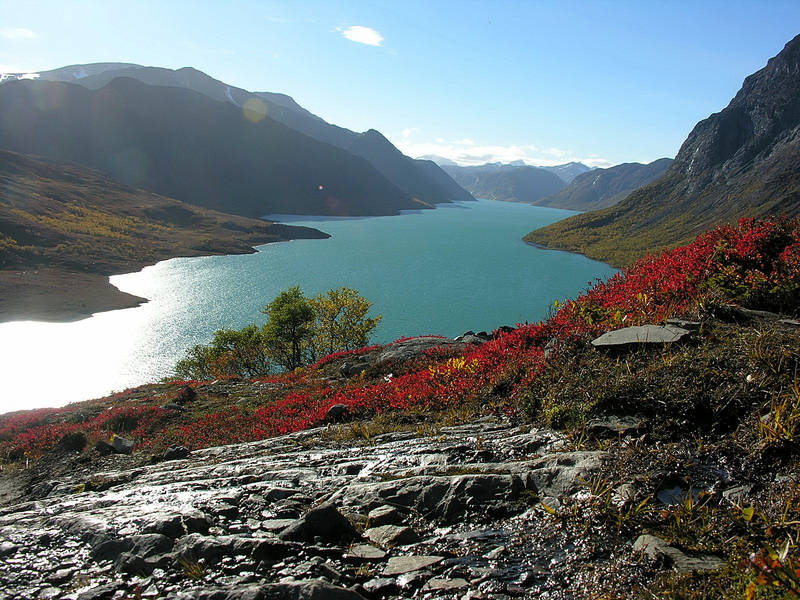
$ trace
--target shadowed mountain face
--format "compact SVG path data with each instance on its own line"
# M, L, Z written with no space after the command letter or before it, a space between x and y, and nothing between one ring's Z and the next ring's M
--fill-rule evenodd
M778 213L797 214L800 210L800 36L797 36L761 70L746 78L741 89L725 109L698 123L682 146L673 163L661 179L630 194L625 200L610 208L577 216L528 234L525 240L551 247L572 250L616 265L625 264L640 256L682 243L716 224L729 223L743 217L759 217Z
M471 195L452 181L438 166L422 165L404 155L378 132L373 129L361 134L328 123L303 108L287 95L268 92L252 92L226 84L192 68L184 68L176 70L119 63L99 63L68 67L41 73L38 77L43 80L71 81L89 89L100 89L119 77L133 78L149 85L184 88L198 92L212 99L242 107L248 106L265 111L267 116L299 132L352 153L365 159L394 185L410 196L428 205L444 202L475 200Z
M442 168L458 183L476 197L497 200L539 204L541 200L558 192L565 187L564 182L556 175L544 169L530 166L506 165L496 163L472 167L446 166Z
M197 92L171 87L149 86L133 79L119 78L95 91L77 85L44 81L11 81L0 86L0 146L9 150L83 164L102 171L119 181L197 205L251 217L274 213L353 215L394 215L401 209L419 208L421 204L387 180L364 159L294 131L257 111L246 111L230 103L217 102Z
M627 163L604 169L596 169L576 176L569 185L555 195L544 199L538 205L581 211L595 210L615 205L636 189L652 182L661 177L672 162L671 158L663 158L648 164L634 163Z

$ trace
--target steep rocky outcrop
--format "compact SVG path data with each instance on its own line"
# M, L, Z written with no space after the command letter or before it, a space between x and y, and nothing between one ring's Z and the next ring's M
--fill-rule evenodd
M741 89L725 109L698 123L685 141L671 166L658 181L637 190L617 205L607 209L577 216L528 234L525 240L550 247L574 250L619 266L647 252L678 245L716 224L733 222L742 217L758 217L779 213L797 214L800 210L800 35L792 40L761 70L746 78Z

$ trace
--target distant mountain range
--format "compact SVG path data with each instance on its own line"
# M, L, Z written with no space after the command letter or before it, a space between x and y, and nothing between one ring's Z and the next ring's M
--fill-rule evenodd
M626 163L603 169L595 169L576 176L572 182L555 195L543 199L536 204L540 205L582 211L595 210L615 205L635 190L660 178L672 162L670 158L662 158L648 164L634 163Z
M528 234L527 241L555 248L577 251L615 265L622 265L646 253L681 244L716 224L733 222L743 217L759 217L778 213L797 214L800 210L800 36L796 36L762 69L746 78L742 87L726 108L698 123L686 139L674 161L660 179L637 190L613 207L576 216Z
M442 167L457 183L478 198L536 204L544 198L559 192L565 185L564 181L554 173L539 167L510 165L497 163L491 163L478 166L446 166Z
M228 85L192 68L172 70L121 63L101 63L71 66L36 74L8 76L0 87L0 145L4 148L88 164L123 181L194 203L250 216L275 212L352 215L395 214L401 209L429 207L439 203L474 199L435 164L406 157L374 129L361 134L329 124L296 104L289 96L267 92L254 93ZM81 108L83 101L102 106L103 118ZM64 83L74 83L90 91L83 95ZM151 163L142 169L142 156ZM248 113L256 122L248 121L243 115Z
M570 162L565 164L553 166L543 166L542 168L555 174L558 176L567 184L571 183L577 175L593 170L593 168L579 162Z
M135 306L143 300L118 291L108 283L108 274L137 270L146 265L171 257L250 253L253 245L296 238L324 238L328 235L309 228L283 225L216 212L121 184L96 171L77 165L58 164L15 153L0 150L0 322L18 318L57 319L72 318L115 307Z

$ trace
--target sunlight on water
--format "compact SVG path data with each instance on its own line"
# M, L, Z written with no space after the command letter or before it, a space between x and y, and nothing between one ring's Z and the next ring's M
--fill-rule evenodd
M355 288L372 301L384 318L373 340L386 343L402 336L430 333L454 336L466 330L492 330L500 325L543 319L554 299L573 296L597 278L606 278L614 272L610 267L574 254L537 250L519 240L529 230L573 214L565 211L483 200L392 217L349 219L291 218L292 223L314 226L333 235L331 240L301 240L264 246L253 255L172 259L134 273L110 277L113 284L124 291L151 300L140 307L103 313L78 322L62 324L23 322L0 324L0 412L44 406L54 406L99 396L165 377L190 346L208 341L215 329L265 321L260 311L279 291L299 283L308 296L342 285Z

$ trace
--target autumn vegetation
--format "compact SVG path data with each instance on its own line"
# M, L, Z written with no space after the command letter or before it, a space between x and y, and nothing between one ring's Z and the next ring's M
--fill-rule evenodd
M83 431L91 442L117 432L135 440L139 453L156 454L172 443L197 448L256 440L324 424L330 406L345 404L354 422L337 432L369 444L370 436L395 428L415 428L422 434L435 431L436 423L457 421L488 413L565 431L576 448L604 448L620 457L590 486L592 514L577 508L572 516L559 516L578 529L593 519L603 524L603 536L630 536L647 530L687 550L721 553L729 565L716 574L669 575L657 581L658 597L689 598L718 597L721 590L733 590L731 597L769 598L791 593L800 555L795 544L800 537L800 488L794 480L778 478L800 464L800 328L771 314L797 318L800 307L800 218L783 217L719 227L698 237L692 243L641 260L575 298L556 302L547 320L495 333L493 340L475 346L439 346L403 363L375 363L382 347L364 346L375 323L366 316L370 304L351 290L336 290L309 300L297 287L283 293L266 307L268 324L218 332L209 346L191 351L182 380L135 388L98 401L0 416L0 458L9 468L53 453L66 434ZM710 493L675 506L658 508L652 497L645 497L637 513L622 515L608 500L613 484L660 472L680 472L696 478L702 464L721 462L763 487L746 506L729 503ZM700 321L700 330L687 342L674 347L637 349L614 353L598 352L588 342L604 332L629 325L660 324L675 316ZM594 418L610 414L635 414L649 421L649 434L634 443L594 439L586 426ZM163 408L181 397L188 385L197 396L181 412ZM341 376L340 365L362 361L364 368L354 376Z

